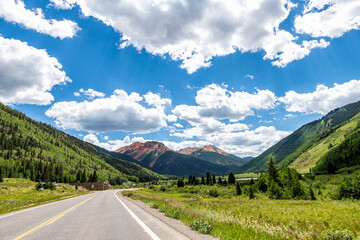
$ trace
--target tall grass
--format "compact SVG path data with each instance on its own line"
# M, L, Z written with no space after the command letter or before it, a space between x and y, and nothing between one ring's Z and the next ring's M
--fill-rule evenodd
M216 197L211 197L208 193L210 187L206 186L191 187L178 189L175 187L169 188L165 191L161 191L157 188L151 189L144 189L132 192L132 197L143 201L157 208L169 216L176 211L178 211L175 217L200 232L208 233L215 237L223 239L324 239L324 236L334 236L333 232L348 233L352 236L359 236L360 232L360 201L351 201L327 200L321 201L299 200L272 200L258 194L256 195L257 199L253 200L249 200L247 196L243 195L239 197L235 196L235 187L228 187L217 186L220 196ZM196 194L193 188L197 188Z
M17 210L28 207L34 206L52 201L79 195L90 192L89 191L82 189L75 190L74 187L66 184L58 184L55 190L49 190L39 191L35 189L36 183L31 181L27 179L15 178L4 178L4 182L0 183L0 214L2 214Z

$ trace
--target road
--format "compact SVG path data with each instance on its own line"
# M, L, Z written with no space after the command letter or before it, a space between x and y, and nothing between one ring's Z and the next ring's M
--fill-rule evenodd
M118 190L110 190L93 193L61 201L2 215L0 215L0 239L34 239L38 240L61 239L82 239L86 240L99 239L149 240L166 239L190 239L172 228L163 221L144 211L133 203L120 195Z

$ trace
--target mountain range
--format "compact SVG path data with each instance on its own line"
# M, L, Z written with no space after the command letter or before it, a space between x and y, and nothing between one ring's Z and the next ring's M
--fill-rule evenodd
M225 174L231 169L241 165L246 161L211 145L200 148L187 148L175 151L165 146L163 143L154 141L149 141L144 143L136 142L128 146L126 146L114 151L115 153L119 154L126 155L136 160L137 163L158 173L167 175L186 176L190 174L199 176L206 173L208 171L214 174Z

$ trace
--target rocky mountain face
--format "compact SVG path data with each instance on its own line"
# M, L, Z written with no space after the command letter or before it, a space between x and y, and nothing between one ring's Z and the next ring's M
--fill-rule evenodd
M162 174L181 176L185 176L189 174L199 175L204 174L208 171L215 174L225 174L231 169L240 165L236 160L240 158L227 153L220 149L214 146L206 146L202 148L190 147L175 151L165 146L163 143L154 141L149 141L144 143L136 142L128 146L123 147L115 151L116 153L128 155L137 161L141 165ZM232 161L228 161L231 157Z
M213 145L208 145L201 148L186 148L178 150L177 152L180 153L195 157L209 162L221 165L225 165L240 166L247 162L243 159L234 155L228 153L220 149Z

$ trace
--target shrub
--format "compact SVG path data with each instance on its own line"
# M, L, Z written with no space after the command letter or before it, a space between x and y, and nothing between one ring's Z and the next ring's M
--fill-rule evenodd
M191 227L192 229L204 234L209 234L211 232L212 228L212 227L208 222L204 222L199 220L194 221L191 225Z
M211 187L209 191L209 195L213 197L218 197L219 195L217 187Z
M154 189L154 185L149 185L148 188L150 189Z
M178 210L173 210L169 212L167 212L166 211L165 216L170 217L176 219L180 218L179 217L180 213Z
M56 189L56 185L55 184L51 182L48 182L42 186L44 187L42 188L46 189L55 190Z
M341 199L342 198L347 198L360 199L360 173L356 173L352 178L353 179L348 179L348 178L341 184L339 194Z
M337 230L333 230L325 233L324 235L324 239L327 240L353 240L354 238L353 234L348 230L345 230L339 229Z
M44 187L43 186L40 182L38 182L35 187L36 190L39 190Z
M165 185L161 185L160 190L164 192L166 191L166 186Z
M159 208L159 205L157 203L153 203L151 207L157 209Z

